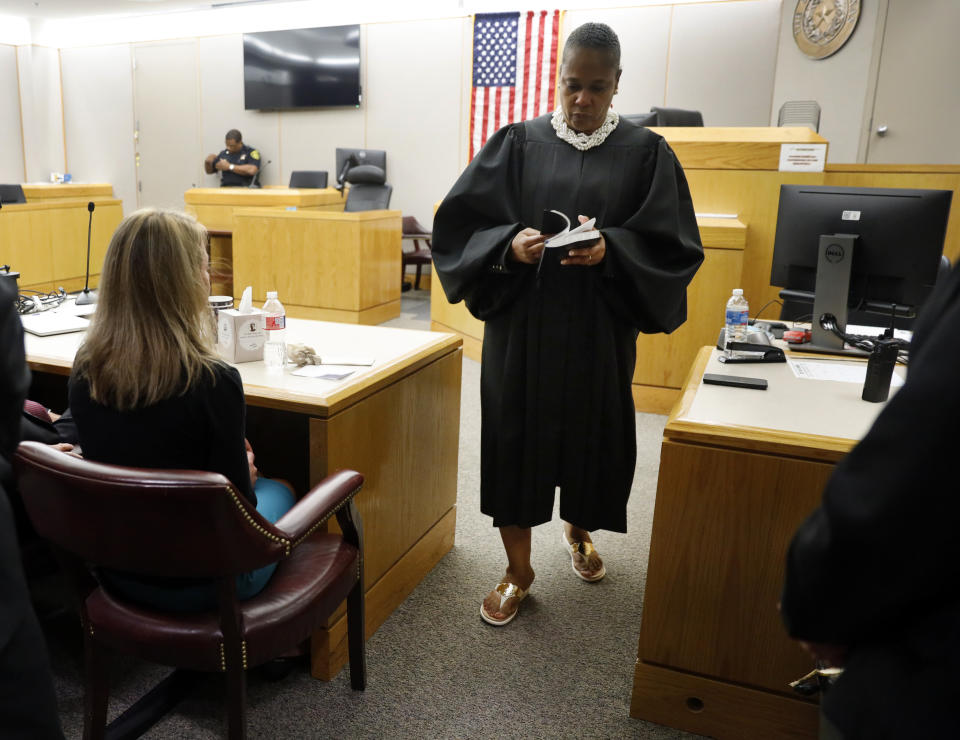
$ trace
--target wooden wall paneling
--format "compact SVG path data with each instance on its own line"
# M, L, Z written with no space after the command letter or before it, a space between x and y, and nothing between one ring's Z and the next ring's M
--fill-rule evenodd
M254 296L265 295L266 290L278 290L289 315L357 323L378 323L399 315L400 281L400 211L375 211L345 214L257 209L240 209L235 215L237 225L233 235L234 292L238 299L245 286L252 285Z
M364 275L360 285L359 301L363 308L382 305L400 299L401 285L396 281L402 257L402 218L398 212L393 211L397 216L389 216L383 211L384 217L366 223L361 226L359 235L360 251L360 269Z
M944 248L944 253L955 266L960 258L960 165L934 165L930 166L914 165L829 165L825 173L825 184L830 185L857 187L911 188L930 189L944 189L953 191L951 211Z
M633 717L723 740L754 740L774 738L778 740L813 740L817 735L819 723L819 706L813 702L793 699L763 691L731 686L722 682L638 662L635 673L630 713Z
M783 566L789 541L797 527L819 502L820 493L834 468L831 464L673 442L665 437L662 450L639 650L641 660L721 680L792 696L788 683L806 674L814 666L811 658L786 634L777 607L783 581Z
M674 388L678 391L700 348L715 343L719 329L723 324L723 308L732 288L739 286L743 262L743 252L746 236L746 226L737 220L715 219L700 219L701 237L705 247L705 259L687 290L687 322L671 334L640 335L637 342L637 361L632 382L639 385ZM662 414L669 410L661 407L657 408Z
M212 187L208 188L192 188L184 192L185 210L193 215L209 229L231 231L235 228L234 211L239 208L250 207L267 207L283 210L290 209L304 211L317 210L343 212L345 199L334 188L318 189L291 189L283 187L272 187L261 189Z
M3 208L0 218L0 261L6 264L10 264L12 269L21 273L19 283L21 287L29 287L39 284L45 284L54 279L52 234L45 227L45 213L29 206L9 204Z
M236 206L226 205L194 204L187 202L184 210L195 217L198 221L209 229L221 231L233 231L234 225L233 212Z
M113 186L108 183L74 183L24 183L22 187L27 202L70 199L99 197L104 198L114 198Z
M233 295L232 235L222 231L210 233L209 260L212 295Z
M743 271L740 284L727 288L742 287L749 304L752 317L768 301L778 299L779 288L770 287L770 272L779 201L779 188L781 184L823 184L823 173L786 173L764 170L704 170L692 168L685 170L695 208L698 212L735 213L740 221L747 225L747 240L743 258ZM764 318L778 318L780 309L773 305L764 312Z
M367 635L372 634L452 546L456 500L462 353L458 349L327 419L315 418L310 421L310 480L315 483L334 470L346 468L358 470L365 476L365 484L356 501L364 525L366 590L368 596ZM314 675L331 679L345 662L343 608L315 638L313 649ZM330 522L331 531L336 531L336 523Z
M66 199L34 203L6 205L0 217L0 243L10 247L0 248L0 259L21 273L19 283L21 287L47 291L63 286L68 291L83 288L86 263L87 226L88 222L87 199ZM95 287L110 238L122 219L122 206L120 200L93 197L96 204L91 231L91 287Z

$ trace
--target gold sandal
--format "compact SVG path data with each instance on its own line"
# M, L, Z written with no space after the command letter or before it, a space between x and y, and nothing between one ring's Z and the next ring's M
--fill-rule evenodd
M481 603L480 610L481 618L486 622L494 626L502 626L507 624L515 618L519 610L519 602L523 600L529 592L512 583L506 582L499 582L494 590L500 595L500 603L499 608L500 610L509 598L517 598L518 602L517 609L507 617L501 620L496 619L486 612L483 602Z
M572 568L575 574L583 580L589 582L596 582L602 579L606 573L605 566L601 561L601 568L592 576L588 577L576 567L576 562L575 555L580 554L586 562L590 555L597 552L592 542L569 541L566 536L565 530L562 528L561 533L564 549L570 552Z

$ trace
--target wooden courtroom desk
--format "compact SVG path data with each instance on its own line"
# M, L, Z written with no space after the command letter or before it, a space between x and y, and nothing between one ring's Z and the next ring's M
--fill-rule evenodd
M233 290L237 303L246 285L252 285L256 305L263 301L268 290L277 290L289 316L368 325L378 324L400 316L401 228L401 210L379 210L355 212L292 211L257 208L236 210L233 238Z
M666 414L675 401L685 375L699 348L715 341L724 320L723 310L732 288L740 280L748 227L736 219L702 217L698 222L705 253L704 262L688 288L688 321L671 335L639 335L637 342L637 359L633 379L633 394L637 409ZM454 331L463 338L465 354L472 359L480 360L484 324L472 316L462 302L454 305L447 302L440 281L431 282L431 327L438 331Z
M27 203L42 201L78 198L114 198L113 187L108 183L81 183L77 182L63 183L44 183L23 183L22 187Z
M357 469L366 479L356 502L363 520L365 540L366 636L370 636L453 546L456 508L462 350L459 339L449 334L288 319L287 341L307 343L320 353L374 357L376 364L339 383L267 371L262 362L238 364L248 405L247 431L262 475L289 479L300 495L328 474L343 468ZM30 395L40 402L51 403L37 388L63 387L82 333L42 338L26 335L27 359L37 381ZM331 679L347 661L345 608L341 608L326 627L313 635L312 673L316 678Z
M634 717L718 738L816 738L819 707L795 694L787 684L813 670L813 659L788 637L778 611L787 547L797 527L819 503L824 486L835 465L866 432L884 405L861 401L862 384L798 379L786 363L722 365L714 348L704 347L699 353L664 430L637 659L630 714ZM767 392L701 384L703 372L768 378ZM795 359L812 360L817 356L796 354Z
M68 291L83 289L85 278L88 220L87 204L91 201L95 203L91 232L90 287L96 288L105 252L114 231L122 219L122 202L118 199L93 195L88 197L59 199L49 198L23 204L5 204L0 212L0 264L10 264L12 270L21 273L19 281L20 288L47 292L62 287Z
M197 220L209 229L233 231L235 227L234 211L239 208L266 207L284 210L289 207L294 207L298 210L342 211L346 199L335 188L316 189L217 187L218 188L189 188L184 194L185 210L195 216Z

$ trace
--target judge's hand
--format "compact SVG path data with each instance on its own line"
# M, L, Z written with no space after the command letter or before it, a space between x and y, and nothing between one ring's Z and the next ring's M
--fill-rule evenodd
M258 470L254 463L254 455L252 447L247 439L245 437L245 445L251 483L251 484L255 484L258 477Z
M536 230L532 228L525 228L516 235L511 244L511 256L516 261L527 264L536 264L539 260L542 252L544 248L543 243L547 237Z
M799 641L800 645L816 659L820 661L828 667L843 667L846 661L848 650L847 646L826 643L822 643Z
M573 248L568 251L568 256L560 261L560 265L570 265L589 266L599 264L604 258L606 249L605 240L601 233L599 242L590 247ZM588 216L578 215L579 223L582 224L589 220Z

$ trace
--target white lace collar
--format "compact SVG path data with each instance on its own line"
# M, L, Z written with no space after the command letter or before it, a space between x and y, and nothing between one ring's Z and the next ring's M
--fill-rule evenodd
M580 151L584 151L602 144L610 134L617 127L619 120L619 114L612 110L607 111L605 122L590 135L576 132L569 128L564 117L562 110L558 108L552 115L551 123L558 137Z

